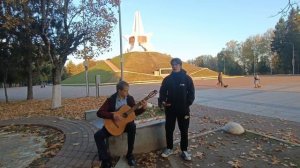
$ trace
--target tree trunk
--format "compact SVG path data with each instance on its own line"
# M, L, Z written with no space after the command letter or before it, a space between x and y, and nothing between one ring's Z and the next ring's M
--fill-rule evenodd
M27 71L27 100L29 100L33 99L33 89L32 74L33 73L32 70L32 59L30 53L27 53L27 60L26 64L27 68L26 67Z
M51 108L53 109L61 107L61 70L60 65L54 65L53 69L52 70L53 79L52 96L52 103Z
M27 79L28 77L27 82L27 100L29 100L33 99L33 90L32 75L32 67L31 64L29 69L30 69L28 72L28 76Z
M7 90L6 83L8 71L6 68L4 75L4 81L3 79L4 83L4 87L5 97L6 103L8 103L8 97Z

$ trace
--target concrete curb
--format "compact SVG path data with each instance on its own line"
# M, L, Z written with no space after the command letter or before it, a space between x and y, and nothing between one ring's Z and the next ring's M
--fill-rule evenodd
M295 143L287 141L288 140L282 140L284 139L277 138L273 136L268 135L261 133L246 129L244 130L247 132L248 132L262 136L275 140L285 143L296 146L300 147L300 144Z

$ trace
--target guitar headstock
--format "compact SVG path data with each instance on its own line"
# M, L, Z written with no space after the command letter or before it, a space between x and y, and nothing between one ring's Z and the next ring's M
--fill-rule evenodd
M144 98L144 100L147 100L155 96L158 92L157 90L154 90L150 92L147 97Z

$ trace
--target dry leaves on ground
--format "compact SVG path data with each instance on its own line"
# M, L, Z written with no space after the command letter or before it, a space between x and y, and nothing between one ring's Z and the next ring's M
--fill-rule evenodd
M241 168L242 166L240 161L238 160L235 160L231 161L226 162L232 166L232 168Z
M106 97L98 97L100 98L92 97L85 97L81 98L67 98L62 100L62 107L55 109L51 109L51 100L39 100L17 101L7 103L0 102L0 116L1 120L12 119L24 117L48 116L54 116L67 118L72 119L84 119L84 112L90 110L99 108L101 104L105 101Z

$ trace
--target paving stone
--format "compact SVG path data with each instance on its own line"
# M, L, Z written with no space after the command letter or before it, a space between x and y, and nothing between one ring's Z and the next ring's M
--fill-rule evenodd
M54 128L61 131L65 134L65 141L61 150L57 154L56 156L52 158L47 162L46 167L56 168L62 167L66 168L70 167L90 168L91 166L92 160L97 154L95 149L96 147L93 136L94 133L97 129L92 125L85 121L80 120L76 120L62 119L55 117L36 117L32 118L24 118L9 120L4 120L0 121L0 126L4 126L13 124L16 125L22 125L26 124L37 125L45 126Z

